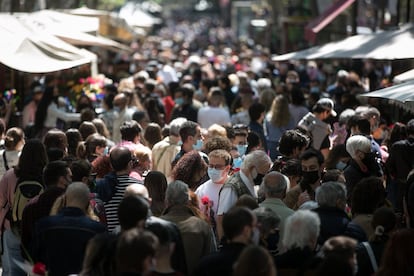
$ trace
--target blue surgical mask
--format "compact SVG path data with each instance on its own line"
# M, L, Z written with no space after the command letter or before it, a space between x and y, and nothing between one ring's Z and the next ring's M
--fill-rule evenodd
M121 107L115 106L113 107L113 111L119 113L121 111L120 108Z
M180 97L181 98L175 98L174 101L177 105L182 105L184 103L184 99Z
M347 166L348 164L344 162L340 161L336 164L336 168L343 171Z
M222 178L224 170L220 170L213 168L208 168L208 171L207 171L209 178L213 181L211 182L215 183L219 182Z
M234 159L233 162L233 168L236 169L240 168L242 164L243 161L241 157L238 157Z
M197 150L198 151L202 149L203 145L203 141L200 139L198 139L196 144L194 145L193 143L193 150Z
M246 152L248 146L246 145L237 145L237 149L240 156L244 156Z

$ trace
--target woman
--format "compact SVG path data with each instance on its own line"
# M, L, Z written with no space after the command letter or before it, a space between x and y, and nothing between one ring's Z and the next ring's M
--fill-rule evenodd
M195 191L200 184L204 182L204 179L207 173L207 165L204 160L200 155L198 151L193 150L185 154L177 163L174 167L172 174L173 180L180 180L187 184L191 190Z
M380 266L383 253L386 245L390 237L396 228L397 218L392 208L382 207L375 211L372 221L372 225L375 232L374 236L370 237L369 242L364 242L360 244L357 248L357 257L358 269L357 276L372 275L377 272L378 266Z
M94 134L89 135L87 139L84 141L79 143L78 147L77 148L77 157L80 159L85 159L89 161L89 162L93 162L97 157L102 156L105 154L105 150L107 145L106 138L98 133L94 133Z
M414 275L414 267L412 264L412 256L414 245L414 229L403 229L394 233L391 237L385 249L382 260L382 263L378 271L377 276L405 275Z
M5 173L8 169L15 167L18 163L19 156L23 147L25 142L25 138L23 130L14 126L7 131L4 139L4 143L5 149L0 151L0 179Z
M167 187L167 182L166 178L164 174L158 171L150 171L145 178L144 183L145 186L148 190L149 195L152 200L151 206L151 210L154 216L160 216L165 208L165 195Z
M254 245L249 245L242 251L238 259L235 264L234 268L233 275L238 276L277 276L275 265L272 257L267 250L260 246Z
M37 138L42 138L48 130L57 127L57 120L59 119L65 122L70 122L74 121L76 122L80 121L80 113L69 113L61 110L58 106L58 99L59 91L56 86L48 86L45 90L44 94L38 106L35 117L35 129Z
M287 130L295 128L294 122L289 110L289 103L287 98L283 95L279 95L275 97L272 106L271 111L266 115L264 123L265 125L265 132L267 143L267 147L270 152L270 159L275 160L279 154L278 149L279 140L283 133Z
M12 168L7 171L0 182L0 206L3 206L0 210L0 222L4 230L2 233L3 241L3 253L2 257L3 275L26 275L17 264L13 260L24 262L22 256L20 240L13 232L11 229L10 222L6 217L6 215L13 206L16 184L28 180L36 181L43 184L42 174L48 160L45 147L40 140L34 139L28 141L24 146L21 153L18 164L16 168Z

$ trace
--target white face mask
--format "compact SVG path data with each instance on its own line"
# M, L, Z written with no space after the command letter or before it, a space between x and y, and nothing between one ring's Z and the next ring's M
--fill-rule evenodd
M220 182L221 179L222 181L224 170L220 170L213 168L208 168L208 175L210 179L211 179L213 183L217 183Z

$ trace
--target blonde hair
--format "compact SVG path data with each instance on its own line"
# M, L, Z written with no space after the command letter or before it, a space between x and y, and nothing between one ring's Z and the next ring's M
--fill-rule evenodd
M289 102L287 98L283 95L278 95L274 98L270 112L271 116L270 121L271 124L278 127L286 126L289 122L291 118L291 115L289 109Z

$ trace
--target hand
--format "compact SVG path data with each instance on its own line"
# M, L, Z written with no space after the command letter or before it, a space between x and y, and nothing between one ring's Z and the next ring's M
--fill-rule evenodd
M311 200L310 196L306 190L305 192L303 192L299 195L298 200L298 206L300 206L304 203Z

